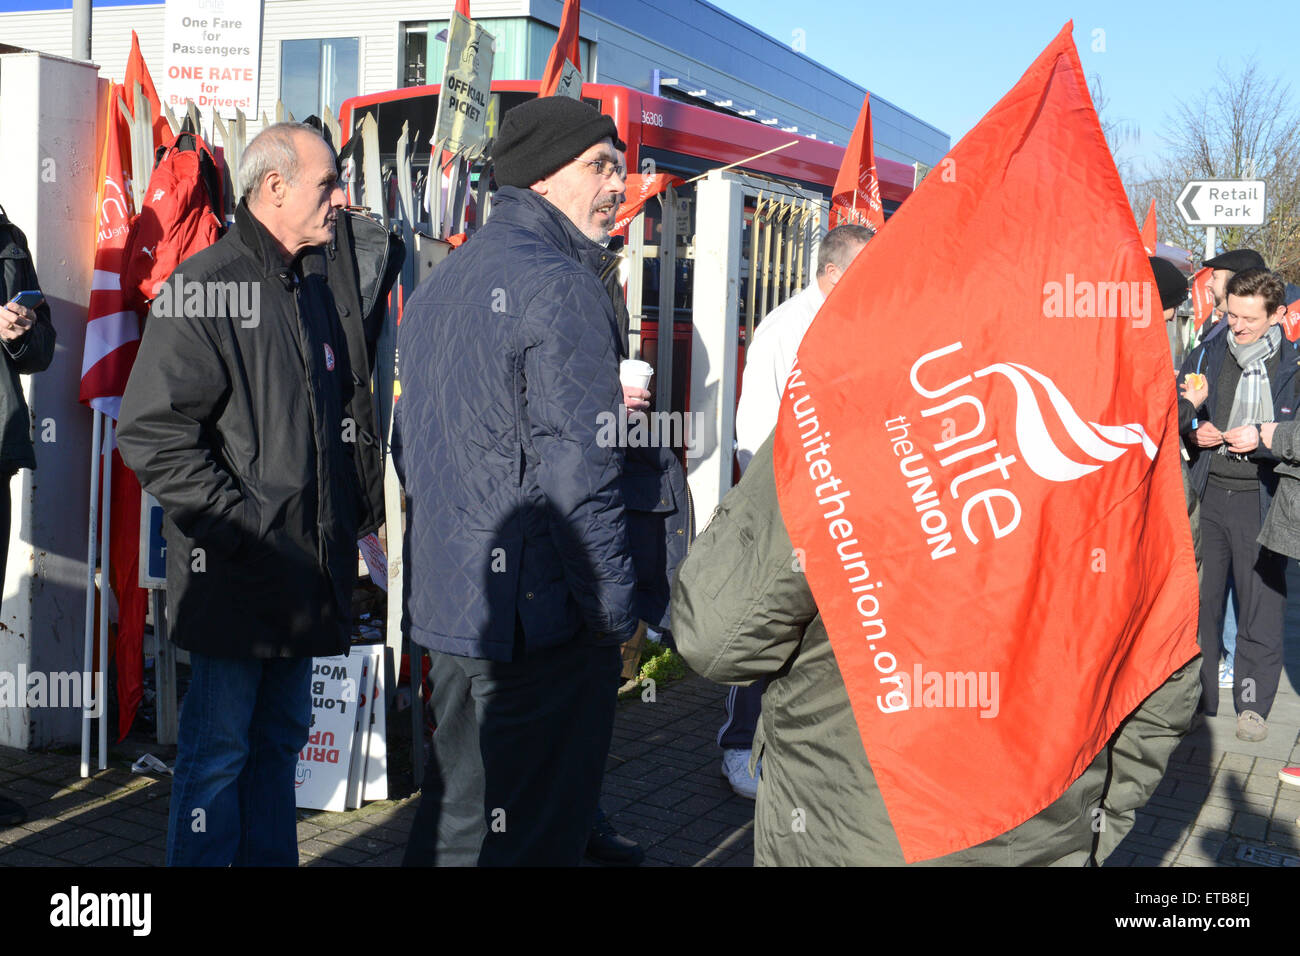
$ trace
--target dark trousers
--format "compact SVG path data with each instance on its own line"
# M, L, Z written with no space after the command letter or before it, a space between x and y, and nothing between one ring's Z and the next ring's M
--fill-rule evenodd
M718 744L724 749L752 749L753 739L761 713L762 696L767 684L767 679L762 679L747 687L730 687L725 698L726 718L718 733Z
M1224 615L1224 594L1230 572L1235 583L1239 604L1233 696L1236 713L1251 709L1267 719L1277 690L1283 661L1283 625L1286 602L1285 557L1260 546L1257 541L1261 523L1258 491L1229 491L1210 483L1201 504L1202 568L1199 633L1202 655L1202 708L1207 715L1216 715L1219 694L1217 670Z
M574 642L500 663L433 653L429 676L436 727L420 800L403 862L404 866L575 866L580 862L596 813L604 765L611 740L621 659L619 649Z

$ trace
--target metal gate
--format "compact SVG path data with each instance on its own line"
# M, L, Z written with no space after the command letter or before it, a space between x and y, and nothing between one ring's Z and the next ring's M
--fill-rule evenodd
M828 221L829 207L822 194L792 184L730 171L714 171L697 185L696 231L692 245L695 257L689 399L693 423L703 428L688 464L688 479L701 529L734 481L734 421L739 378L742 319L745 334L743 342L748 343L765 315L812 281L816 252Z

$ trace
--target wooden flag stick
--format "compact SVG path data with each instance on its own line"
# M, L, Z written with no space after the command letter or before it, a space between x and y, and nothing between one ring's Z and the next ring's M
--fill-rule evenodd
M742 165L775 152L785 149L798 143L798 140L787 143L742 159L727 165L706 171L706 172L687 180L685 184L693 183L706 177L711 173L715 171L724 171L740 165Z

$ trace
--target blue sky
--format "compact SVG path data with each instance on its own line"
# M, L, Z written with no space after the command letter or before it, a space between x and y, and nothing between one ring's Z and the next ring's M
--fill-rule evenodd
M861 0L712 0L715 5L785 43L802 29L807 55L949 134L955 144L1010 87L1067 20L1074 19L1074 35L1086 73L1099 74L1109 103L1106 118L1135 126L1141 139L1122 148L1120 156L1139 161L1162 151L1161 132L1178 99L1196 98L1213 84L1219 62L1236 72L1247 59L1259 59L1266 74L1291 84L1291 103L1300 102L1300 4L1295 0L1259 0L1239 8L1208 0L1186 0L1157 4L1144 0L1009 0L866 3ZM0 9L71 8L71 0L0 0ZM137 0L97 0L96 7Z
M1120 150L1134 161L1162 151L1161 131L1177 100L1197 98L1213 84L1220 61L1235 73L1248 58L1259 58L1265 74L1291 84L1291 107L1300 102L1300 4L1295 0L1260 0L1240 6L1196 0L1155 4L1145 0L1089 0L1085 3L1038 0L896 2L756 0L709 0L715 5L785 43L803 29L807 55L951 135L954 145L1011 86L1067 21L1074 20L1074 37L1086 74L1099 74L1108 103L1106 118L1136 124L1141 140ZM1104 42L1104 51L1093 52L1094 39Z

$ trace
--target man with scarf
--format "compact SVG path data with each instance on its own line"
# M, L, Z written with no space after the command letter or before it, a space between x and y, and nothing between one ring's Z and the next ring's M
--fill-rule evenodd
M1218 682L1215 670L1224 611L1223 596L1230 570L1241 604L1235 660L1233 693L1238 738L1252 743L1267 737L1267 719L1278 685L1282 661L1283 620L1286 602L1285 557L1256 542L1277 486L1276 458L1261 439L1259 425L1295 419L1298 346L1284 340L1280 323L1285 313L1283 281L1266 269L1248 269L1235 274L1227 283L1226 333L1203 342L1185 359L1180 374L1180 428L1191 457L1191 482L1201 499L1201 537L1200 634L1203 657L1201 710L1210 717L1217 713ZM1191 372L1205 379L1187 378Z

